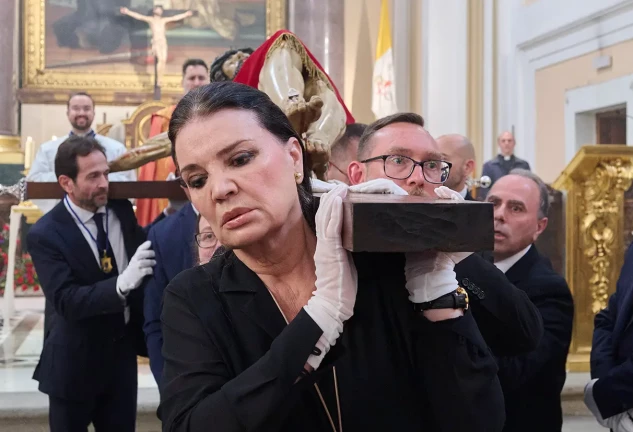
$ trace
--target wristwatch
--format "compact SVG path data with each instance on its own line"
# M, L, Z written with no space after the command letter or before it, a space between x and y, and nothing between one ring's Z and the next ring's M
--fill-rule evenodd
M463 287L459 287L454 291L444 295L434 300L427 302L414 304L415 312L421 312L432 309L460 309L467 310L469 307L469 299L467 291Z

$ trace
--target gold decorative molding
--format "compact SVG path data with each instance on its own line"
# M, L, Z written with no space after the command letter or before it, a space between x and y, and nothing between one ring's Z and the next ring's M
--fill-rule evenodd
M29 224L33 224L39 220L43 214L41 210L34 204L30 201L24 201L15 206L12 207L11 211L17 213L23 214L26 218L26 222Z
M565 218L566 244L565 276L574 297L575 311L572 341L568 358L568 368L573 371L589 371L589 358L591 350L595 314L607 306L608 297L614 292L624 254L624 194L633 183L633 147L613 145L582 146L582 148L553 184L554 188L566 192Z
M467 77L467 134L475 149L475 161L483 161L483 142L484 138L483 129L484 97L483 93L484 85L484 0L469 0L467 13L468 19L468 28L467 32L468 38Z
M152 114L169 106L167 103L160 101L149 101L137 107L130 117L122 121L125 129L125 144L128 149L132 149L141 145L149 138L143 133L146 128L148 133Z
M24 153L21 148L21 140L19 136L0 135L0 164L11 164L20 165L24 163Z
M23 51L22 88L19 93L21 102L65 103L69 93L78 89L90 92L97 104L138 104L153 97L153 73L131 73L68 71L46 69L45 54L45 0L23 0L22 4L23 28ZM266 0L266 27L267 37L286 26L286 0ZM166 74L161 89L164 98L171 102L182 95L181 74ZM227 46L231 45L229 40Z

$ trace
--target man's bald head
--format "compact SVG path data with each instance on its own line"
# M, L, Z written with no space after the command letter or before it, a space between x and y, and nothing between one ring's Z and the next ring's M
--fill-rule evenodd
M445 183L446 186L460 193L466 186L466 180L471 176L474 171L475 163L475 152L474 147L470 140L466 137L458 134L449 134L441 136L437 139L438 146L446 161L450 162L452 166L448 180Z

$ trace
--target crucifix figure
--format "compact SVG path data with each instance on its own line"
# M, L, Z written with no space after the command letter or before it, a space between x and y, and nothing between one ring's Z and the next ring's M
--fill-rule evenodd
M151 47L156 63L156 86L160 86L165 71L167 59L167 53L168 47L166 35L166 24L168 23L180 21L193 15L193 11L189 11L169 17L163 17L164 10L162 6L155 6L152 12L152 16L148 16L132 11L125 7L120 8L120 12L133 18L149 24L152 35Z

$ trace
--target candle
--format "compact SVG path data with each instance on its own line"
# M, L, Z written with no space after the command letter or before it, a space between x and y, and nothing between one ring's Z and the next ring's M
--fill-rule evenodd
M34 142L31 136L29 136L26 141L25 144L25 153L24 162L25 170L29 170L34 156Z

